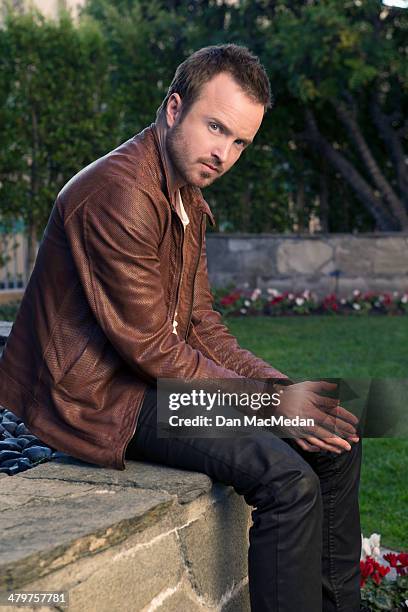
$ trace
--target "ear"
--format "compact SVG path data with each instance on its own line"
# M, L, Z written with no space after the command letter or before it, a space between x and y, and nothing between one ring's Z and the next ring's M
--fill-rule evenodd
M172 127L179 119L181 115L182 103L182 99L178 93L173 93L169 98L167 103L166 112L166 119L168 127Z

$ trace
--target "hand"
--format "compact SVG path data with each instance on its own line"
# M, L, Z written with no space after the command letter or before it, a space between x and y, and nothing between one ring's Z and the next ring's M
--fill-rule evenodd
M292 419L297 416L314 420L314 426L282 426L283 430L289 432L299 446L304 450L314 452L325 450L339 454L345 450L350 450L351 446L345 438L355 442L359 440L355 428L358 423L357 417L339 405L339 400L318 394L324 391L334 391L338 384L321 381L306 381L287 386L274 385L279 390L281 401L274 415Z

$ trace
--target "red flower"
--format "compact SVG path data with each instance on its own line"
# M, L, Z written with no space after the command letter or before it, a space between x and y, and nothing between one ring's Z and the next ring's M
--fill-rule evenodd
M396 569L397 573L402 576L408 575L408 553L401 553L397 554L393 553L387 553L384 557L385 560L389 562L390 566Z
M271 306L272 305L279 303L284 300L284 296L282 295L281 295L273 298L270 302Z
M324 309L328 310L337 311L338 309L338 305L337 298L336 294L332 293L333 294L328 294L324 299L322 304Z
M377 564L378 566L372 577L373 581L378 585L380 584L382 580L385 576L387 574L390 572L390 568L385 566L381 566L380 564Z
M370 576L375 583L375 584L379 585L386 574L390 573L390 568L385 566L381 565L371 557L367 556L365 560L360 561L360 587L364 587L367 580Z
M391 567L396 568L397 566L398 559L398 555L393 553L388 553L382 556L389 563Z
M400 562L403 567L408 567L408 553L399 553L397 557L398 557L398 561Z
M227 306L235 303L241 297L239 292L236 291L227 295L220 299L220 304L223 306Z

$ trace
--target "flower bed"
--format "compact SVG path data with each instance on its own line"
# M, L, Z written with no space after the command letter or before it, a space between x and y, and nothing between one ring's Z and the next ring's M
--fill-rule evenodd
M270 287L263 293L259 288L251 289L242 289L230 286L224 289L213 289L214 307L225 316L261 316L292 316L316 314L341 315L361 315L365 314L386 315L401 315L408 314L408 292L362 292L355 289L350 296L341 298L334 293L330 294L319 300L316 294L308 290L301 292L281 292Z
M362 537L362 550L360 564L360 581L362 605L367 607L374 612L383 610L392 611L408 610L408 553L395 553L389 552L381 555L380 544L380 535L375 533L368 538ZM388 565L381 562L386 561Z

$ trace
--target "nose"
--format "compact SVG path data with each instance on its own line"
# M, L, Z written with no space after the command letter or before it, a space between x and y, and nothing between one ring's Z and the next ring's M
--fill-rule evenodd
M216 158L223 164L225 164L229 157L232 142L227 139L221 143L217 143L212 150L212 155Z

